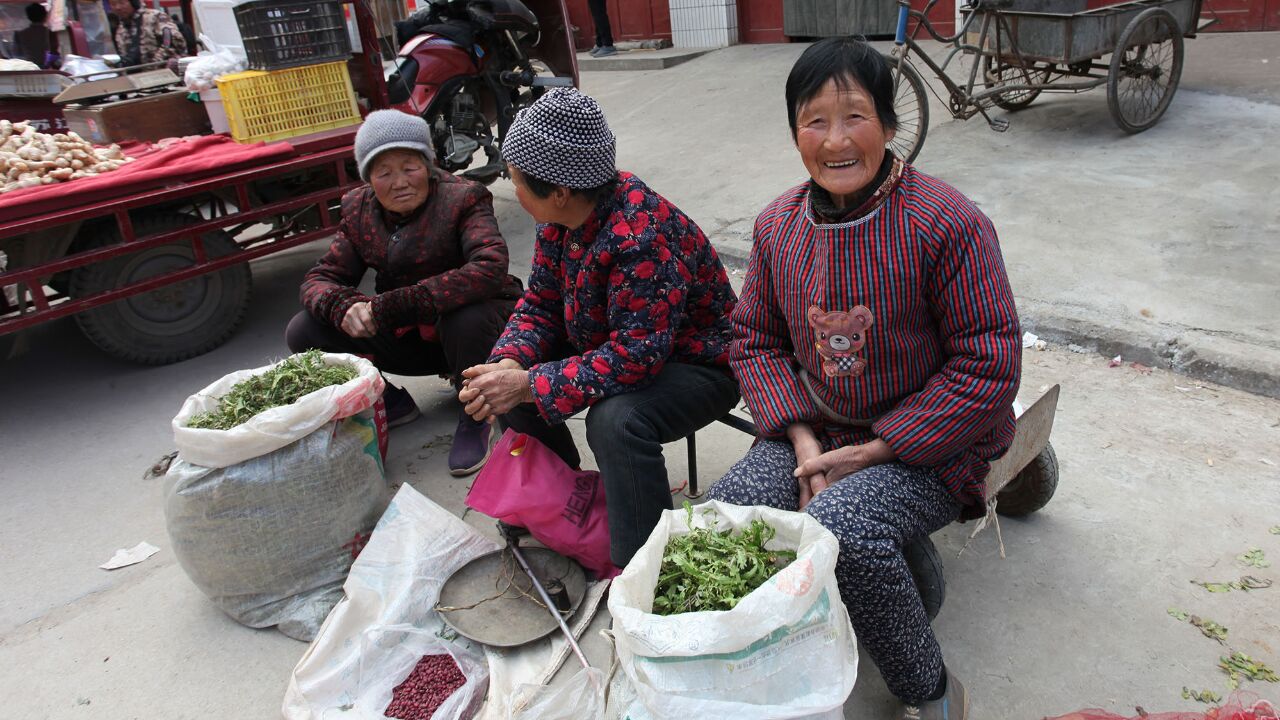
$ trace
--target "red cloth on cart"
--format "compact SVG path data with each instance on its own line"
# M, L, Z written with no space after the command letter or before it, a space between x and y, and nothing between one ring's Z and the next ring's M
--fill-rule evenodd
M52 210L65 209L69 203L75 207L173 184L178 181L191 180L287 158L295 154L295 148L288 142L241 144L224 135L208 135L184 140L162 148L151 144L136 144L121 147L125 153L137 159L114 171L70 181L12 191L0 195L0 222Z

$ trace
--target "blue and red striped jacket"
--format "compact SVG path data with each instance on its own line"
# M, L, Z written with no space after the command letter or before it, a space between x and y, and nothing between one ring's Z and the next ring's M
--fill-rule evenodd
M528 369L536 407L548 422L560 422L602 399L648 386L667 362L727 367L731 334L728 316L737 300L717 252L693 220L630 173L620 172L615 193L603 200L583 225L573 231L555 224L539 224L533 265L527 288L490 356L490 363L509 357Z
M872 210L847 223L821 224L815 219L806 183L782 194L757 217L749 269L739 304L731 316L734 332L730 361L759 429L776 438L792 423L811 423L826 450L882 438L904 463L935 467L951 492L966 504L980 506L989 463L1006 452L1015 432L1012 405L1020 380L1021 347L1018 316L993 226L971 201L950 186L905 164L891 174L898 181ZM797 372L806 371L809 388Z

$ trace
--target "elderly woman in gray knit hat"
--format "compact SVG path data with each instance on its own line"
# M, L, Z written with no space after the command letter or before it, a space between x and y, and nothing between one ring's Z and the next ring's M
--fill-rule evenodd
M342 198L340 227L328 250L302 282L301 299L305 309L291 320L285 336L294 353L313 348L364 355L385 372L403 375L449 374L460 387L460 371L486 359L522 291L519 280L508 274L508 249L493 214L491 193L482 186L436 169L428 124L421 118L390 109L371 113L357 133L354 151L361 178L369 183ZM491 444L489 425L472 419L460 409L448 466L456 476L476 471L487 458ZM385 398L389 426L411 422L420 412L409 392L388 383ZM366 296L358 286L368 269L375 273L374 292ZM540 435L535 417L528 422L529 432Z
M615 140L596 101L572 89L554 89L516 116L502 149L520 204L538 222L536 247L529 284L486 364L466 370L467 386L459 396L476 420L500 416L514 429L524 432L522 408L531 408L557 432L547 444L573 467L579 457L563 420L586 410L587 438L605 483L613 564L623 568L673 503L660 445L683 437L726 414L738 400L737 386L728 369L729 315L737 300L714 248L690 218L632 174L615 168Z

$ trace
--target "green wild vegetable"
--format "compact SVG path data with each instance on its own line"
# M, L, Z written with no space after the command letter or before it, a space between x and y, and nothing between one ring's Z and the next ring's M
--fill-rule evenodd
M1228 686L1233 690L1238 689L1242 677L1251 681L1280 682L1280 677L1271 669L1261 662L1255 661L1249 656L1234 650L1229 657L1220 657L1219 667L1228 674Z
M1212 593L1226 593L1235 590L1246 591L1270 588L1274 582L1269 579L1264 579L1253 576L1243 576L1237 581L1223 582L1209 582L1192 580L1191 583L1202 587Z
M788 550L769 550L764 547L776 535L776 530L765 522L757 519L741 532L693 527L693 508L687 501L684 505L690 533L670 538L665 549L653 603L653 612L662 616L687 612L731 610L745 596L763 584L796 557L796 552ZM707 511L706 515L714 517L714 511Z
M1217 693L1211 690L1195 691L1184 686L1182 690L1182 695L1183 699L1194 700L1198 702L1209 704L1217 704L1221 702L1221 696Z
M1271 563L1265 558L1265 554L1263 550L1259 548L1251 548L1246 552L1236 558L1242 564L1250 567L1261 568L1269 567Z
M1196 627L1207 637L1225 645L1229 629L1213 621L1204 619L1194 615L1189 618L1189 623Z
M305 353L293 355L276 367L237 383L220 399L217 409L192 417L187 427L202 429L228 430L244 423L256 415L270 408L289 405L308 394L326 387L346 383L357 376L355 369L348 366L329 366L324 363L321 351L313 350Z
M1190 617L1189 614L1184 611L1174 608L1169 608L1167 612L1170 616L1180 621L1186 621Z

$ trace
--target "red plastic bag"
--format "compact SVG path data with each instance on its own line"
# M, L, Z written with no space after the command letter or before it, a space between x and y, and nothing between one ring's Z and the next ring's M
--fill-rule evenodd
M1274 705L1268 701L1259 699L1251 693L1235 693L1223 705L1202 711L1190 712L1149 713L1139 707L1137 715L1123 716L1096 709L1088 709L1044 720L1268 720L1280 717Z
M466 500L467 506L501 521L528 529L532 536L550 549L576 560L600 579L612 578L620 572L610 561L607 515L603 483L598 472L572 470L556 454L534 438L508 429L498 441L488 461L476 478Z

